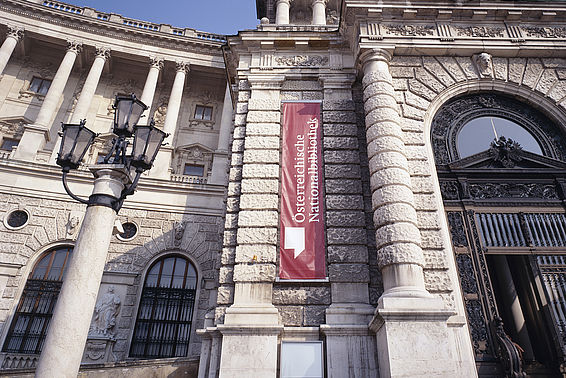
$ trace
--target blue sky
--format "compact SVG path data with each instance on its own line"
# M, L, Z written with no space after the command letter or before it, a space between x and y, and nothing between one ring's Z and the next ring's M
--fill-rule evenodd
M169 24L176 27L188 27L203 31L225 34L236 34L238 30L255 28L257 24L255 4L255 0L141 0L136 1L126 0L67 0L64 2L78 6L87 6L103 12L120 14L127 17L150 22Z

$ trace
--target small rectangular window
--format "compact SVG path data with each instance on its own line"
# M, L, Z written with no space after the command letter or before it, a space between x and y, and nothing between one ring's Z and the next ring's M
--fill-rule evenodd
M4 138L0 147L0 150L8 151L12 151L13 147L15 147L19 144L19 140L15 139Z
M212 107L197 105L195 111L194 119L203 120L211 120L212 116Z
M39 78L37 77L33 77L29 87L29 91L34 92L41 95L46 95L48 91L51 84L51 80Z
M183 175L196 176L203 177L204 175L204 166L200 165L185 164Z

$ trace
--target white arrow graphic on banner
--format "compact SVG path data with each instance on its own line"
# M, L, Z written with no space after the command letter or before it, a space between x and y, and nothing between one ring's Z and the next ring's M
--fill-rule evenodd
M305 249L305 227L285 227L285 232L284 249L294 249L294 258L296 259Z

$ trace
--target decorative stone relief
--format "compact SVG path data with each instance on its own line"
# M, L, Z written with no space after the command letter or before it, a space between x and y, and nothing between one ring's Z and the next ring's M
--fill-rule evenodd
M90 335L115 337L115 326L117 317L120 311L121 303L120 297L114 293L114 287L110 286L95 307L94 313L89 332Z
M313 55L315 56L301 55L295 56L283 56L275 57L275 61L279 66L296 67L305 67L324 66L328 65L329 58L326 56L321 56Z
M23 38L24 34L24 29L21 27L12 25L8 25L7 28L8 28L7 33L7 37L12 37L18 40L20 40Z
M177 148L174 153L174 160L173 167L175 174L182 175L186 164L204 165L204 177L206 177L210 166L211 168L213 151L200 145L192 145L190 146L185 146Z
M463 221L462 214L458 212L448 212L447 215L448 221L452 242L454 246L468 246L467 238L465 233L465 229Z
M15 139L21 137L24 131L24 126L30 122L32 122L22 117L7 119L0 119L0 132L3 137L7 137Z
M181 245L187 224L186 222L182 221L180 222L175 222L174 229L174 245L177 247Z
M67 41L67 51L71 51L77 54L77 55L81 53L83 47L81 42L75 41Z
M387 30L389 34L401 35L402 36L428 36L434 34L435 27L428 25L385 25L385 29Z
M540 184L536 183L530 184L493 183L492 183L483 183L479 184L469 184L469 191L471 198L476 199L505 198L528 198L551 199L555 199L559 198L555 186L551 184Z
M162 128L164 124L166 117L168 107L168 103L166 102L160 102L159 106L157 108L154 112L153 117L154 123L155 121L155 126Z
M475 26L469 27L455 27L459 36L478 37L485 38L489 38L504 37L504 29L497 27Z
M521 27L524 29L528 37L543 38L566 38L566 28L562 27L552 28L554 27Z
M480 76L486 78L493 78L493 69L492 56L489 54L484 52L473 56L473 60Z
M78 212L71 212L69 215L68 221L66 225L67 236L71 237L76 234L77 230L78 231L82 216L82 213Z

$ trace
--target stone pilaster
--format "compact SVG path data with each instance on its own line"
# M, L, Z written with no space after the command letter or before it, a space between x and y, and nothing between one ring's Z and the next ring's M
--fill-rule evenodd
M328 1L329 0L313 0L311 4L312 12L312 24L315 25L326 25L326 8Z
M142 117L139 122L140 125L145 124L149 124L151 118L149 113L151 110L156 89L160 72L163 68L164 62L162 58L156 57L150 57L150 66L149 71L147 76L142 94L140 99L144 104L148 106L148 109L144 112Z
M290 5L293 0L277 0L276 3L276 24L285 25L289 24L290 18L289 12L290 10Z
M232 127L232 119L233 109L230 91L230 84L227 83L224 100L219 135L218 145L214 155L212 165L212 172L208 182L209 184L226 185L227 181L228 150L230 142L230 138Z
M378 261L382 274L384 293L379 300L375 316L370 325L376 333L380 372L381 376L407 376L417 371L422 375L435 376L458 376L446 320L454 313L445 309L442 300L429 294L424 287L423 265L424 261L406 153L401 126L402 122L389 69L390 51L374 49L362 53L360 57L364 71L363 83L367 147L369 161L370 179Z
M23 135L14 154L14 159L33 161L35 159L37 152L43 148L48 140L54 116L55 116L61 100L65 86L71 73L76 58L82 50L82 44L74 41L69 41L66 53L57 71L33 125L26 125Z
M231 169L231 181L241 175L239 210L236 214L226 216L226 229L236 229L236 244L233 274L234 290L234 303L226 310L224 324L217 326L223 336L220 369L220 377L247 377L250 371L254 371L254 376L263 377L274 377L277 372L277 358L278 336L282 330L279 320L278 310L272 305L272 290L277 272L278 185L280 156L280 87L284 77L258 76L248 78L251 88L251 98L249 99L246 120L245 139L243 145L243 162L241 171ZM242 118L236 114L236 125ZM234 140L233 151L239 147Z
M2 74L16 46L19 41L23 38L24 32L24 28L9 25L7 34L5 39L0 49L0 74Z
M375 310L369 303L369 276L366 226L360 169L360 161L356 120L355 105L352 99L352 84L355 79L354 75L341 74L324 76L321 80L324 88L323 115L323 133L326 200L326 218L328 250L328 271L332 294L332 304L326 311L326 324L319 326L326 337L327 355L327 370L330 377L363 376L377 376L377 368L376 341L368 326ZM360 360L362 354L368 356Z
M158 178L169 179L171 172L171 165L172 155L174 147L173 143L176 131L178 118L180 110L185 83L187 74L190 68L189 63L180 61L176 63L176 73L168 103L167 111L163 128L163 131L170 135L164 141L169 144L160 149L156 157L153 168L150 171L149 176Z

